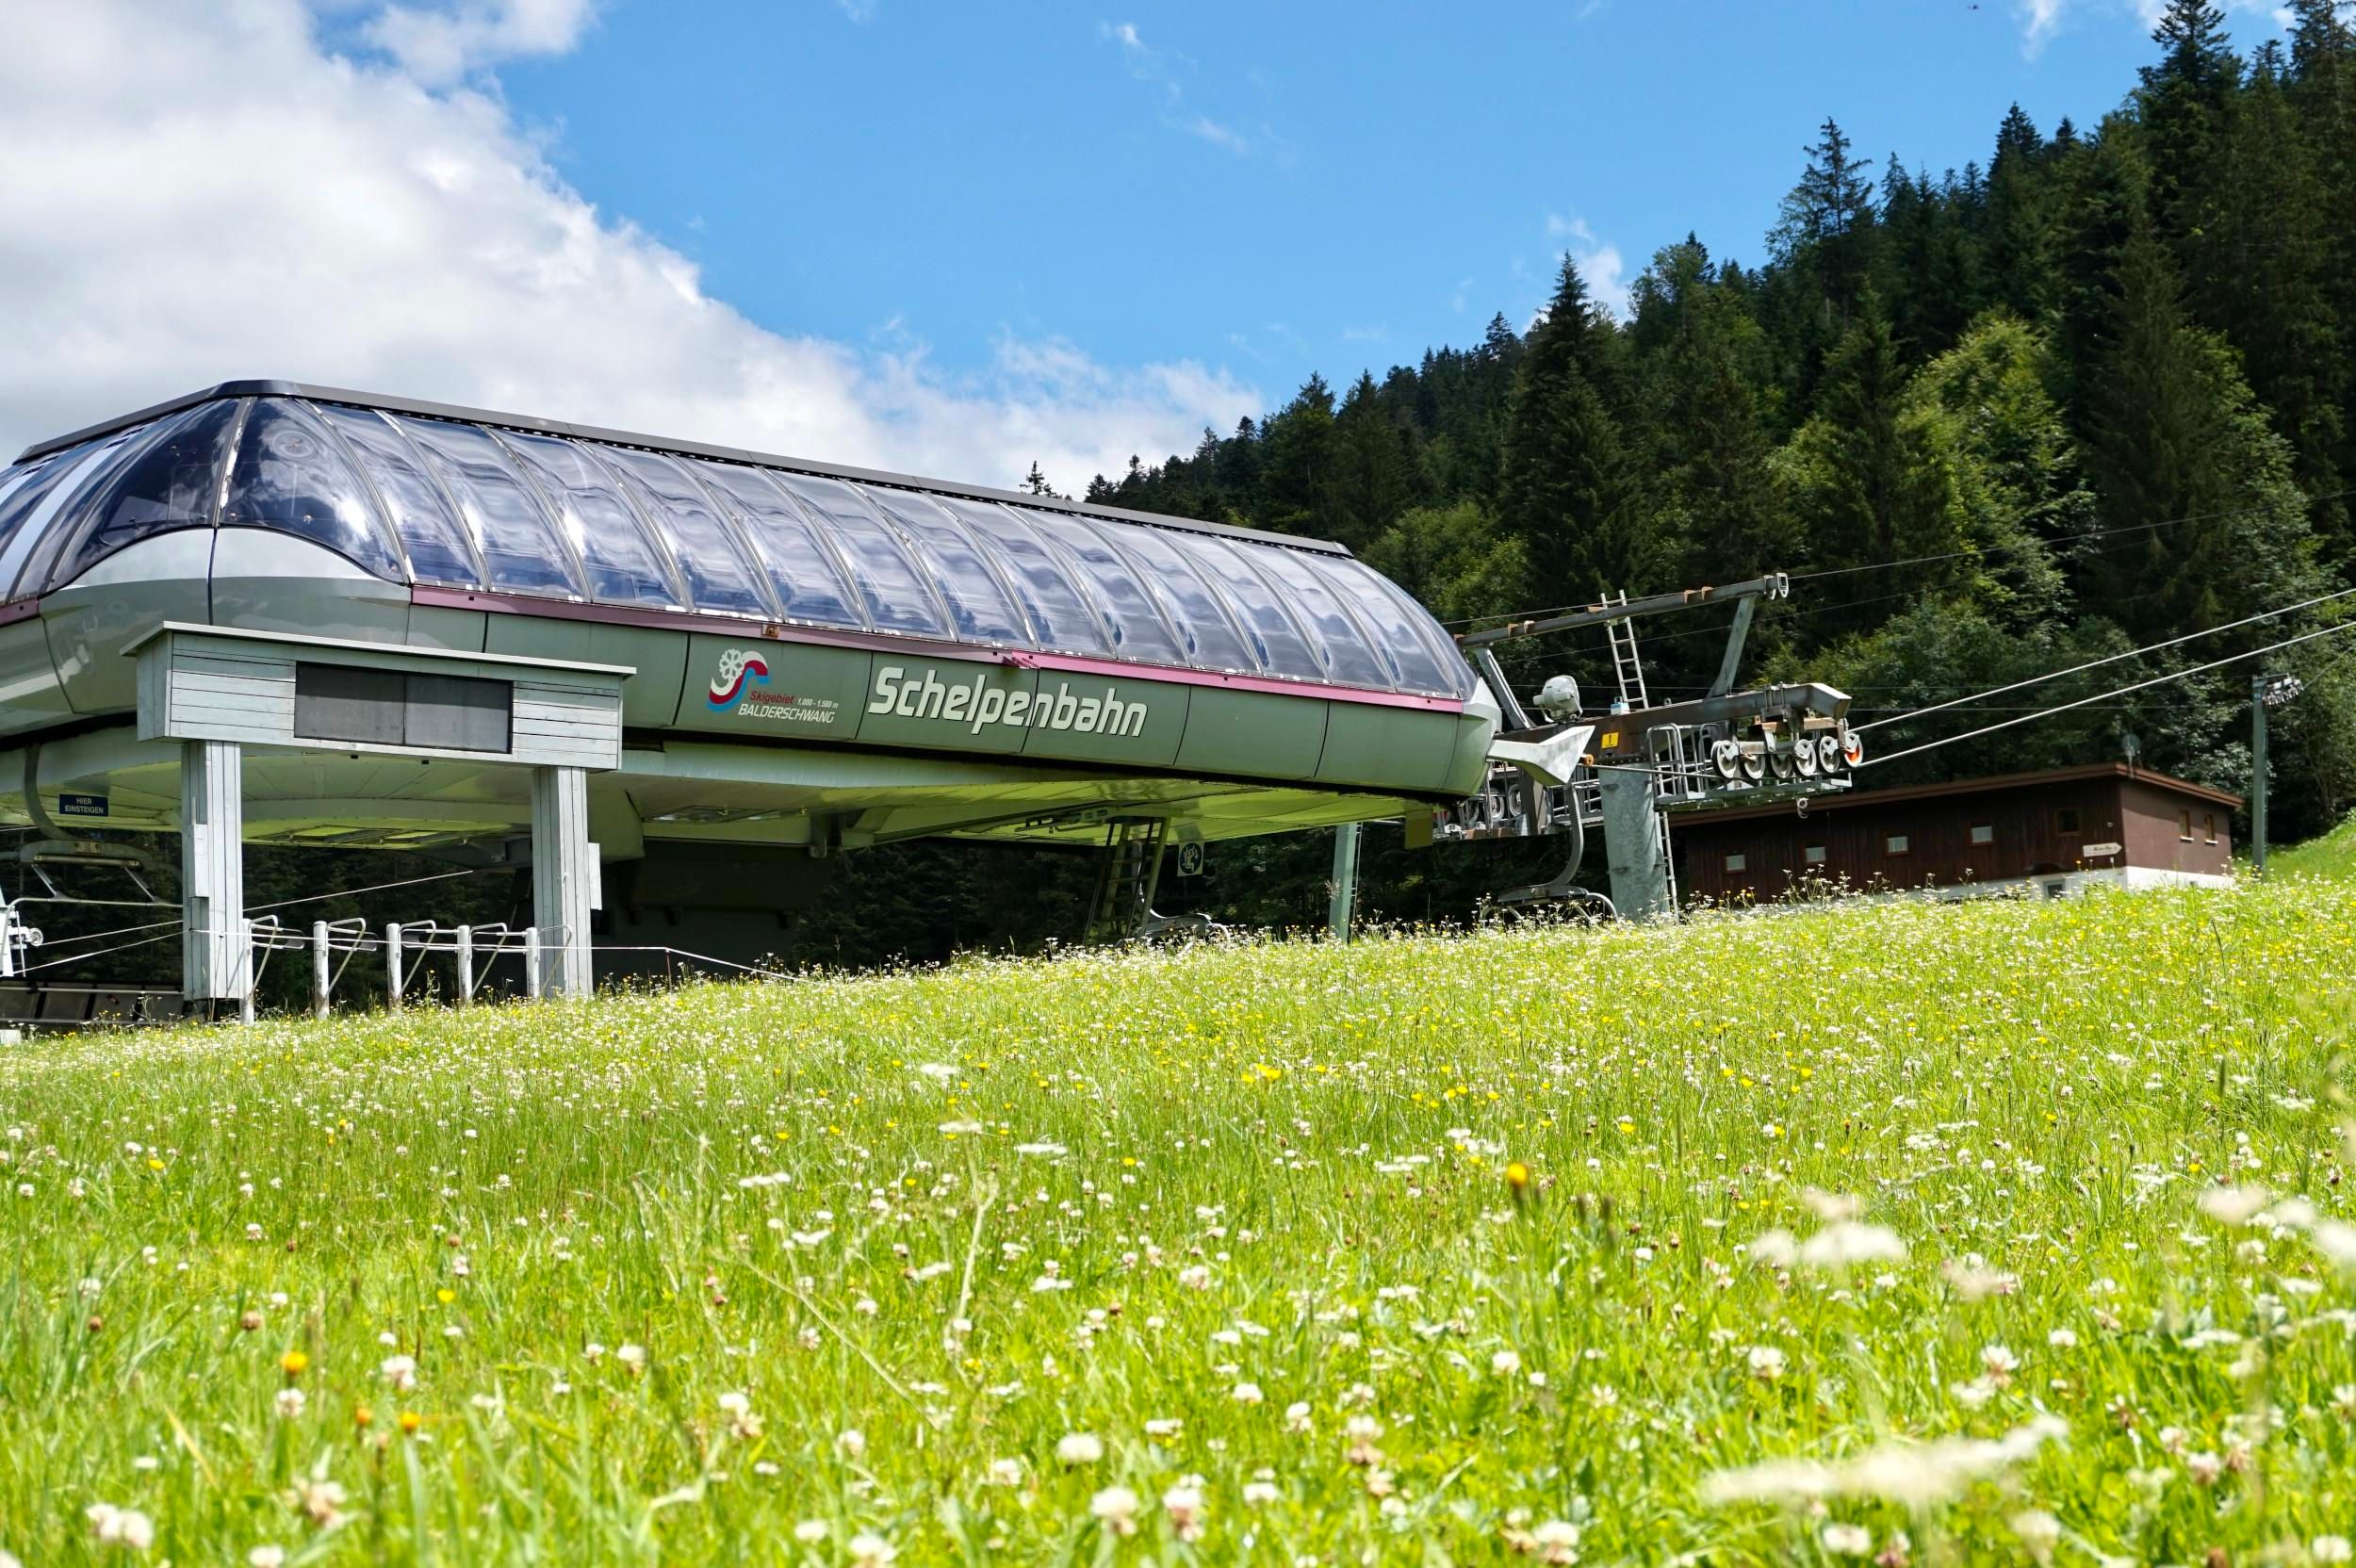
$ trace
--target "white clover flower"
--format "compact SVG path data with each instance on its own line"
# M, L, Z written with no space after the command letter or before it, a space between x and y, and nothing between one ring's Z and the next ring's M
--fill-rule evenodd
M1090 1433L1067 1433L1056 1443L1055 1455L1060 1462L1068 1466L1075 1466L1098 1462L1104 1457L1104 1447L1101 1440Z
M96 1503L85 1511L93 1535L101 1544L123 1546L134 1551L144 1552L154 1546L155 1524L145 1512L133 1509L127 1510L105 1503Z
M1115 1534L1125 1536L1135 1533L1137 1527L1135 1516L1140 1505L1140 1500L1136 1493L1127 1487L1116 1485L1100 1490L1092 1498L1089 1506L1090 1513Z
M275 1544L267 1544L254 1546L247 1555L248 1568L283 1568L286 1556L285 1549Z
M1911 1507L1925 1507L1955 1496L1977 1479L2001 1473L2034 1457L2049 1442L2066 1439L2069 1426L2059 1418L2047 1413L1995 1439L1946 1438L1922 1444L1891 1442L1838 1461L1774 1460L1708 1476L1699 1490L1704 1501L1714 1506L1738 1501L1812 1501L1840 1496L1875 1497Z
M415 1388L417 1382L417 1364L413 1357L401 1353L386 1359L381 1364L380 1374L396 1393L407 1392Z
M1256 1406L1263 1402L1264 1396L1263 1392L1257 1383L1243 1381L1235 1385L1231 1396L1235 1402L1250 1406Z
M1827 1555L1837 1557L1865 1557L1873 1551L1873 1538L1870 1530L1861 1526L1845 1523L1827 1523L1820 1533L1820 1543Z
M1579 1561L1577 1549L1583 1532L1578 1524L1559 1519L1550 1519L1536 1526L1530 1533L1531 1548L1541 1561L1551 1564L1571 1564Z
M1263 1480L1252 1480L1245 1483L1241 1490L1241 1500L1249 1506L1265 1506L1278 1502L1280 1495L1279 1488L1271 1482Z
M1887 1227L1842 1219L1825 1227L1798 1248L1797 1259L1805 1266L1821 1269L1843 1268L1860 1264L1905 1261L1908 1250L1903 1239Z
M2201 1193L2198 1200L2200 1209L2213 1220L2229 1227L2247 1224L2261 1213L2271 1200L2271 1195L2264 1186L2250 1185L2208 1188Z
M2014 1532L2038 1562L2049 1560L2054 1546L2060 1540L2062 1528L2057 1519L2051 1513L2042 1510L2030 1509L2014 1514L2009 1522Z
M1188 1481L1164 1492L1162 1502L1172 1530L1182 1542L1196 1542L1204 1533L1207 1507L1203 1488L1190 1478Z
M798 1522L793 1531L795 1540L807 1545L826 1540L830 1532L828 1524L823 1520L810 1519Z
M985 1477L989 1484L1010 1487L1022 1484L1024 1475L1024 1465L1019 1458L1000 1458L990 1461Z
M647 1354L644 1348L634 1344L625 1343L614 1351L616 1360L634 1374L643 1370L646 1363Z
M1758 1346L1750 1348L1747 1355L1748 1369L1754 1378L1770 1382L1779 1380L1787 1370L1787 1358L1785 1352L1775 1347Z
M862 1431L857 1429L846 1429L838 1435L835 1446L846 1458L857 1459L866 1453L867 1442Z
M280 1390L275 1396L274 1405L276 1415L283 1420L295 1420L303 1413L307 1402L305 1395L302 1389L295 1387L288 1387Z
M844 1546L854 1568L880 1568L897 1557L896 1548L887 1541L872 1533L861 1533L853 1537Z
M1509 1348L1495 1351L1492 1355L1490 1364L1492 1374L1502 1377L1513 1375L1520 1370L1522 1363L1518 1353Z
M2315 1538L2310 1545L2310 1555L2317 1563L2347 1563L2356 1559L2348 1537L2337 1535L2325 1535Z
M1311 1406L1305 1401L1295 1401L1287 1406L1284 1415L1286 1430L1295 1433L1309 1433L1314 1425Z

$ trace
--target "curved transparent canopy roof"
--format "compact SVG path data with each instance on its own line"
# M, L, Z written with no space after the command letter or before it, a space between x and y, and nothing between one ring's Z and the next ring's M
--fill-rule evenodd
M263 395L205 400L0 470L0 598L17 600L65 586L130 543L176 530L261 530L301 536L388 580L625 608L806 626L1446 697L1467 695L1473 676L1432 617L1395 585L1350 556L1186 525L841 476L303 397Z

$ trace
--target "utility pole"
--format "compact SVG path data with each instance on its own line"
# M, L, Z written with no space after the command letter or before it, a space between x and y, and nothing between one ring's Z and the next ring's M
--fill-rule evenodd
M2267 709L2284 705L2299 694L2302 683L2294 676L2262 674L2252 678L2252 780L2250 795L2253 865L2261 875L2267 867Z
M1354 909L1354 901L1361 824L1350 823L1336 826L1328 917L1329 937L1343 943L1350 940Z

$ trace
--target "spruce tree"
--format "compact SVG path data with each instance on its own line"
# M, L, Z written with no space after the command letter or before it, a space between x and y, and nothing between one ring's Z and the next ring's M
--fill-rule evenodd
M1627 586L1633 561L1628 467L1620 430L1594 380L1598 365L1598 318L1574 261L1566 255L1545 319L1533 329L1524 349L1506 426L1499 486L1501 520L1508 533L1522 541L1530 556L1532 594L1550 603L1589 603L1604 591Z

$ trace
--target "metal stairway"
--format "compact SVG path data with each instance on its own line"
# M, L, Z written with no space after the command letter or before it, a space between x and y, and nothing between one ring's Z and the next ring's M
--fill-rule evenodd
M1116 819L1109 823L1086 930L1086 940L1092 944L1119 940L1140 934L1148 923L1157 885L1168 828L1167 819L1158 817Z

